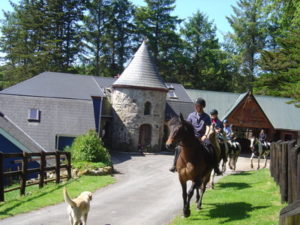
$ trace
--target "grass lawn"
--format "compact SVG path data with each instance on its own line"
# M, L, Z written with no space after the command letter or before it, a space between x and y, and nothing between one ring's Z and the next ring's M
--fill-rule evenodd
M183 218L179 216L173 221L172 225L224 225L278 225L279 217L279 212L285 205L281 204L280 201L279 189L270 177L269 170L264 169L259 171L245 172L240 174L230 175L223 178L216 184L215 190L208 190L205 194L203 200L203 209L197 212L195 203L193 202L191 209L191 217L187 218Z
M46 185L41 190L37 185L26 187L26 195L21 197L18 190L6 193L5 194L5 202L0 203L0 219L12 216L21 213L27 212L47 206L55 204L63 201L63 197L62 188L66 186L70 196L75 197L79 195L83 191L94 191L99 188L114 183L115 179L111 176L83 176L79 178L70 180L66 182L61 183L57 185L52 182Z

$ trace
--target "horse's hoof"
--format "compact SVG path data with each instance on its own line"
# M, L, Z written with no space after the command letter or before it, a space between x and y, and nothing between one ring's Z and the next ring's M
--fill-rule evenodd
M253 165L251 165L252 170L253 169Z
M189 217L191 213L190 210L191 209L186 209L188 210L184 210L184 216L185 218Z

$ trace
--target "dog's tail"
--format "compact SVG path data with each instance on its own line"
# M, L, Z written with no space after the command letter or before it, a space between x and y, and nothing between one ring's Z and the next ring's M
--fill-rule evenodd
M64 187L63 191L64 197L65 202L71 206L71 207L75 207L76 205L74 201L72 201L72 200L69 196L67 191L65 187Z

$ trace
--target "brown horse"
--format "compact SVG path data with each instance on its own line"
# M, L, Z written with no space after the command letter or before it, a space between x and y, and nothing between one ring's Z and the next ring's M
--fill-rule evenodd
M168 139L166 143L166 147L169 148L173 147L177 144L179 144L181 150L176 164L176 168L179 175L179 180L181 184L182 188L183 206L183 213L185 217L190 217L190 201L196 188L197 192L197 206L200 210L202 202L202 198L206 187L206 185L209 181L212 168L212 164L207 162L211 162L210 156L205 148L198 139L194 136L194 129L192 125L183 119L182 113L179 118L175 117L170 120L168 124L170 131ZM192 181L192 185L190 189L187 194L187 183L188 179ZM198 190L200 187L200 195Z

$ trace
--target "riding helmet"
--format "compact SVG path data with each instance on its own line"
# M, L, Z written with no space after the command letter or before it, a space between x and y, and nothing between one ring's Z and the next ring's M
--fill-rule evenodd
M210 111L210 114L213 115L218 115L218 111L215 109L214 109Z
M196 99L195 104L203 105L202 106L204 109L206 105L206 104L205 100L202 98L200 97Z
M229 120L225 119L224 118L223 123L228 123L228 121Z

